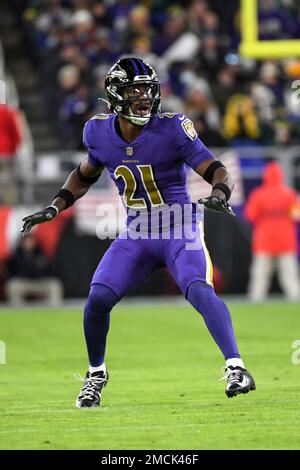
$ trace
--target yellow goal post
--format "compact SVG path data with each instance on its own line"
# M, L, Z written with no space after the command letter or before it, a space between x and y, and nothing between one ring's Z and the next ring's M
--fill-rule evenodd
M258 27L258 0L241 0L241 33L240 54L245 57L260 59L277 59L291 57L300 57L300 39L282 40L259 40Z

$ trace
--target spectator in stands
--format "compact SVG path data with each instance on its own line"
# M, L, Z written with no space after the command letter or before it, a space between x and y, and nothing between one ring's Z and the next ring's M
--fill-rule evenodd
M126 42L123 46L123 48L126 48L126 43L142 35L148 37L150 40L154 33L154 32L151 26L150 21L150 12L148 8L143 5L136 5L131 9L129 16L129 26L127 31L127 35Z
M62 125L61 137L64 148L76 149L80 148L82 137L81 138L82 129L86 120L88 119L88 111L91 106L90 90L85 83L80 81L80 73L79 69L76 65L70 64L62 67L58 73L58 80L60 87L59 123Z
M297 241L295 217L298 216L299 205L297 203L297 193L284 184L282 170L278 162L270 162L265 169L263 184L252 192L246 205L245 210L246 217L253 225L253 239L252 243L253 259L250 275L249 292L250 299L254 301L260 301L265 299L269 289L273 271L277 271L280 284L287 298L293 300L299 299L300 290L299 269L297 257Z
M219 48L218 37L214 34L206 34L202 40L201 47L199 55L199 59L201 66L201 70L209 77L214 77L218 72L220 68L220 63L222 63L222 55L220 47Z
M63 290L61 282L53 275L53 269L50 261L43 253L36 243L34 235L31 235L25 238L22 238L17 248L12 256L8 261L7 268L9 279L6 284L5 288L6 296L9 302L16 306L21 305L28 296L42 299L46 298L50 305L56 306L61 303L62 299Z
M201 87L193 86L195 87L190 88L186 96L185 108L185 112L193 121L198 119L202 115L209 128L213 129L218 130L220 126L220 118L218 110L213 101L207 95Z
M107 3L102 0L93 0L91 6L91 11L93 15L94 21L96 25L102 27L112 29L112 18L108 11L108 9L106 4Z
M173 10L169 11L166 20L163 25L162 31L158 32L158 34L154 36L152 46L155 53L159 55L163 55L167 51L169 47L176 43L176 42L184 32L186 29L186 25L184 12L179 8L173 7ZM187 55L189 51L185 51Z
M93 34L94 20L92 14L86 9L82 9L74 12L71 18L71 24L73 28L73 37L76 43L80 44L84 48L88 48L90 43L93 41Z
M260 136L260 130L258 117L254 108L252 99L246 95L242 94L234 94L228 101L225 114L223 120L223 137L228 140L236 143L239 141L243 140L255 142Z
M89 61L92 66L97 66L98 64L109 63L113 62L115 58L117 58L119 54L114 51L114 49L111 38L111 34L108 28L102 27L95 31L94 40L94 44L89 48L88 53L88 57Z
M223 116L226 109L227 102L232 95L236 93L237 89L236 79L234 73L230 69L225 67L218 71L217 78L216 82L213 85L213 95Z
M167 82L162 83L161 87L162 103L162 111L165 112L183 113L184 109L184 107L183 100L178 96L173 93L172 87L170 81L165 81Z
M188 27L190 31L192 31L196 34L201 34L201 33L203 29L203 25L205 21L205 17L209 14L209 10L207 4L208 3L203 0L196 0L192 1L188 9L187 19L188 23Z
M300 114L299 97L300 99L299 90L300 66L300 59L289 59L285 64L284 73L287 79L285 83L284 92L284 107L288 116L288 119L291 124L291 143L298 144L300 140Z
M16 153L21 142L21 133L20 124L17 117L17 111L12 108L0 103L0 202L9 205L16 203L17 197L15 175L16 177L15 167Z
M282 77L283 75L278 64L271 61L267 61L262 64L260 71L260 76L262 84L269 90L274 94L278 106L279 105L283 105L284 101Z

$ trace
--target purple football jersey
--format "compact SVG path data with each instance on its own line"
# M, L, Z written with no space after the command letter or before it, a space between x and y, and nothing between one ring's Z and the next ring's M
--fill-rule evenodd
M128 213L128 223L133 219L136 212L149 214L156 210L167 208L175 204L182 206L190 205L195 213L196 206L192 204L186 186L186 179L187 165L194 169L206 160L214 158L212 154L198 137L191 120L182 114L164 113L155 116L144 126L136 139L130 142L125 141L118 133L115 126L117 114L104 114L96 115L87 122L84 128L83 141L88 150L88 160L90 164L107 168L123 199Z

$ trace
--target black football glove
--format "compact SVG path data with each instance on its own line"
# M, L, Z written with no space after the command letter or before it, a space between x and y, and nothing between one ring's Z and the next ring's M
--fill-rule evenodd
M21 231L24 237L32 228L32 227L38 224L52 220L57 214L56 210L53 206L49 206L49 207L37 212L22 219L24 223L22 228Z
M222 212L230 215L235 216L235 214L231 207L227 202L220 198L216 196L209 196L198 200L198 204L202 204L209 209L219 212Z

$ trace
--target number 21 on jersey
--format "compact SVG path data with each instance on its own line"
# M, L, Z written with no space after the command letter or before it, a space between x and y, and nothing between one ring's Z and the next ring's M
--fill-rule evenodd
M120 177L122 178L125 184L124 196L125 202L127 207L132 208L146 208L147 206L146 202L144 198L135 198L134 195L136 191L137 186L137 182L135 177L131 170L127 166L121 165L115 169L114 174L116 179ZM151 165L136 165L140 173L143 185L146 191L152 206L159 206L165 203L154 179L152 167Z

